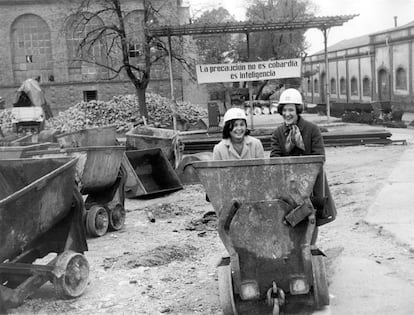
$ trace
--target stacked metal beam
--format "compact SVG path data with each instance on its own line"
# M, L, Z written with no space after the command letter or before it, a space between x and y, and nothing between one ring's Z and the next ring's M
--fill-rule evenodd
M373 130L371 131L347 132L323 132L322 134L325 146L350 146L359 145L376 144L383 145L393 143L390 138L392 134L385 130ZM184 154L189 154L206 151L212 151L215 144L217 144L221 139L221 133L207 133L203 134L197 133L199 134L188 134L180 136L181 140L184 145ZM270 143L271 133L267 134L255 136L261 140L265 150L270 150Z

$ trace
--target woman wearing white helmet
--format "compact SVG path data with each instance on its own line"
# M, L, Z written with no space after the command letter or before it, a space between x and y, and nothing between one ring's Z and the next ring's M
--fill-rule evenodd
M280 96L278 108L278 112L284 118L284 123L275 130L271 137L271 150L270 157L312 155L325 155L324 142L319 127L315 124L306 120L301 117L303 106L302 96L298 90L290 88L285 90ZM322 173L319 174L314 187L313 196L313 202L316 209L317 207L317 225L322 225L330 222L334 220L336 216L336 208L332 198L326 178Z
M295 89L291 88L285 90L281 95L279 100L278 109L279 114L283 117L284 123L273 132L271 139L271 157L280 156L318 155L324 155L325 153L323 141L321 133L317 125L304 119L301 115L303 107L303 101L300 92Z
M247 128L247 119L244 110L237 108L231 108L224 114L224 123L222 135L222 139L218 144L214 146L213 153L213 159L216 160L243 159L264 158L264 151L263 146L260 140L250 136L250 132Z

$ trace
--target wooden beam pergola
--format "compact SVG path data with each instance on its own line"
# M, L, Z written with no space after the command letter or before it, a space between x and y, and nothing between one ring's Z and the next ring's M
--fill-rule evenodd
M193 35L208 34L231 33L246 33L266 31L283 31L316 28L323 30L336 26L341 26L346 22L359 15L357 13L352 15L327 16L317 17L306 16L302 17L278 19L277 21L257 22L233 22L214 24L200 24L196 23L192 24L174 25L165 25L153 27L150 28L150 33L154 36L176 36Z

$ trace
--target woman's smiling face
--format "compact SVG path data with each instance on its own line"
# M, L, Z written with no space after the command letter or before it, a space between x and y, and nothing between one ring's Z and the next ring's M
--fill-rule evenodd
M297 122L298 116L295 104L285 104L282 110L282 115L286 124L288 125L293 124Z
M233 124L233 128L230 132L231 140L234 141L238 142L242 140L244 138L247 126L246 125L246 121L243 119L236 119Z

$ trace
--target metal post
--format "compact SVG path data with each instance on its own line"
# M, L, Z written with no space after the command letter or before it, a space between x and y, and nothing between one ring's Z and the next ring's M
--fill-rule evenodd
M250 82L248 82L249 94L249 102L250 110L251 126L251 130L254 130L253 111L254 110L253 103L253 97L252 88L253 90L252 83ZM250 60L250 49L249 34L250 33L246 32L247 54L247 58L249 62Z
M177 129L176 109L176 104L174 94L173 76L172 63L172 55L171 50L172 52L171 41L171 37L169 34L168 39L168 46L169 64L169 68L170 84L170 88L171 98L173 102L172 110L173 112L173 130L176 131Z
M328 55L327 42L327 29L325 28L323 29L324 39L324 44L325 64L325 70L326 86L325 93L326 97L327 113L327 121L329 124L330 120L330 85L329 80L330 82L329 71Z

